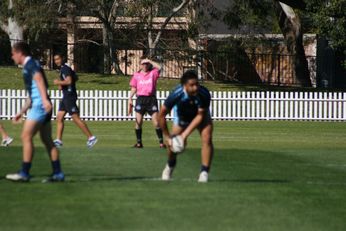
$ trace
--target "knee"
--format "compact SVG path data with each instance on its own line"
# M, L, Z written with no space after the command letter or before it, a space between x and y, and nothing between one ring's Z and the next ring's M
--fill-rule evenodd
M21 136L21 140L24 142L26 142L31 141L32 137L29 133L25 132L22 132Z
M211 135L207 135L202 138L202 142L204 146L212 146L213 142L212 141L212 136Z
M59 123L63 123L64 121L64 117L62 116L57 116L57 122Z

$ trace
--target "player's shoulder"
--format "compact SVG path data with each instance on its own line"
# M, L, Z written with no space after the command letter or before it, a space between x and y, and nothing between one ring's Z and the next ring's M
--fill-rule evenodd
M42 67L41 66L38 60L31 58L27 61L27 62L24 67L24 69L28 70L26 71L38 70Z
M177 86L171 91L169 96L168 99L168 100L173 101L179 100L184 94L184 91L182 86L180 85Z
M209 89L201 85L199 88L199 92L201 96L208 98L212 97L211 96L210 91L208 90Z
M72 71L72 69L69 65L65 64L64 63L61 67L61 71L64 72L68 71Z
M172 90L171 94L174 95L178 96L179 95L183 94L184 92L183 86L179 84L180 85L178 85Z

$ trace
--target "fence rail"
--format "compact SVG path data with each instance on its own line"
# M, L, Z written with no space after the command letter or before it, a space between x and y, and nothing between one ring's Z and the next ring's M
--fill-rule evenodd
M223 92L212 92L211 114L214 120L298 120L321 121L346 121L346 93L310 92ZM83 119L99 121L106 120L133 120L136 114L128 115L127 100L129 96L129 91L86 91L78 91L79 99L80 114ZM9 119L15 115L20 109L24 105L27 95L24 90L0 90L0 119ZM56 118L60 98L63 97L59 91L51 90L50 95L54 104L53 118ZM159 105L163 104L164 99L168 96L169 92L163 91L157 93ZM170 120L173 115L169 115Z

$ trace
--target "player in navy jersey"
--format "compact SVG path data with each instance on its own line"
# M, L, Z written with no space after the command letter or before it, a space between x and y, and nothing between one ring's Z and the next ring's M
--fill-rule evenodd
M77 76L75 72L68 65L63 63L63 56L59 54L54 56L54 60L55 64L59 67L60 71L60 76L59 80L54 80L54 84L58 86L63 93L63 97L60 103L59 107L59 111L57 115L57 139L53 141L57 148L63 146L62 138L64 127L64 119L67 112L70 114L74 122L82 131L86 135L87 139L87 147L92 148L97 142L97 137L93 136L88 127L81 119L79 115L79 109L76 103L78 98L76 88Z
M209 171L214 151L212 139L213 125L209 110L211 99L208 89L199 85L198 77L195 71L190 70L184 73L181 79L181 84L173 90L164 103L159 114L159 122L164 134L166 138L166 143L171 147L171 137L174 136L179 135L186 141L190 134L196 129L198 129L201 136L202 144L201 156L202 160L201 170L198 181L201 182L208 182ZM172 152L170 148L168 150L168 162L162 174L162 180L170 180L174 169L176 165L177 154ZM174 124L170 133L168 129L166 120L166 116L172 109L174 112Z
M22 133L23 153L23 160L21 169L18 173L6 175L6 179L14 181L23 181L25 182L30 180L30 175L29 173L34 151L33 138L38 131L42 141L46 148L51 160L53 171L53 173L47 181L64 181L64 175L61 170L59 158L59 153L53 142L52 137L51 121L52 105L47 91L48 85L45 75L38 61L30 57L30 50L29 45L23 42L19 42L12 47L12 58L16 64L23 65L23 74L25 86L28 93L29 97L23 108L13 119L15 123L19 123L24 113L28 111L26 120L24 124Z

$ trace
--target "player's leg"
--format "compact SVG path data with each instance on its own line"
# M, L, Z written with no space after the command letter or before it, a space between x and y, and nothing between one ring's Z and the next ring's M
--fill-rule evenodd
M201 154L201 172L198 181L204 183L208 181L208 176L212 161L214 153L214 149L212 137L213 130L213 126L212 122L209 118L207 122L207 123L199 128L199 133L200 131L202 145Z
M86 136L88 138L87 145L90 149L91 148L97 143L97 138L93 135L85 122L80 119L79 113L73 113L71 116L73 120L73 121L82 131Z
M6 175L7 180L18 181L28 181L30 178L30 172L34 151L33 138L36 133L37 133L41 126L41 125L38 121L32 120L26 120L24 124L21 136L23 147L23 158L21 170L20 169L19 173Z
M61 106L58 111L56 120L57 122L57 129L56 133L57 137L54 141L55 146L58 147L58 148L63 146L62 137L63 137L64 127L64 123L66 112L66 111L61 109Z
M48 121L42 125L40 129L40 136L42 141L45 146L50 158L53 171L51 177L47 180L51 182L60 181L64 181L64 175L61 169L61 167L59 157L59 152L57 148L54 144L52 137L52 130L51 123L52 122Z
M167 181L169 181L172 177L173 172L177 162L177 154L173 152L172 152L170 148L167 148L168 160L166 165L162 173L162 180ZM177 125L173 125L171 133L173 136L181 134L184 130L184 128Z
M2 146L6 146L10 145L13 141L13 138L9 137L9 136L2 124L0 122L0 133L2 137L1 147Z
M160 148L166 148L166 145L164 144L163 133L159 125L158 120L158 112L155 112L151 114L153 125L155 129L157 136L159 140Z
M142 137L142 127L143 123L144 113L140 112L137 111L136 113L135 130L136 137L137 141L135 145L134 144L134 148L143 148Z
M66 97L64 102L66 107L66 111L71 115L73 121L81 130L85 135L87 138L87 146L88 148L92 148L97 142L98 141L96 137L93 135L85 122L81 120L79 113L79 109L77 105L77 97Z

